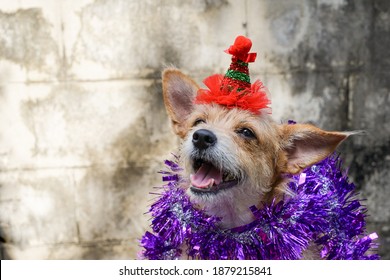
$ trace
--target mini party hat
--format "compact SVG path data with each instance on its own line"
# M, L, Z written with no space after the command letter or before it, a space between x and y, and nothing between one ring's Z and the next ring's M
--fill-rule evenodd
M198 93L195 100L195 103L200 104L207 104L214 103L225 106L230 109L237 107L241 109L250 111L255 114L260 114L260 110L268 107L270 101L267 96L267 90L261 81L257 80L251 85L249 73L248 64L255 61L256 57L256 53L249 53L252 46L251 40L243 36L238 36L235 41L225 52L232 55L232 61L225 75L217 74L207 77L203 82L209 89L199 89Z

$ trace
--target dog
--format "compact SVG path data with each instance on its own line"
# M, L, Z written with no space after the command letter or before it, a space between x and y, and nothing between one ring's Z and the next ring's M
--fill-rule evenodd
M162 76L163 99L174 133L182 140L177 163L167 160L166 164L171 171L162 171L164 182L171 182L164 186L158 200L151 207L153 233L147 231L141 240L141 245L144 249L140 254L141 258L158 259L189 258L194 259L273 259L318 259L322 258L337 259L377 259L378 255L364 255L371 248L375 248L376 232L364 237L364 208L353 195L353 186L339 169L336 158L331 156L339 145L354 132L325 131L311 124L279 124L271 118L267 90L260 81L250 82L248 64L256 59L256 53L249 53L252 43L245 36L238 36L232 46L224 52L232 55L232 62L225 75L213 75L203 80L208 89L201 89L196 82L176 68L164 69Z
M230 109L217 104L195 104L194 102L199 86L190 78L177 69L169 68L164 71L162 77L164 103L175 134L181 138L182 142L180 157L183 162L184 170L184 175L190 183L185 187L191 200L202 208L210 215L221 217L220 228L232 228L250 223L254 218L249 209L252 205L260 206L269 203L274 200L279 201L284 195L288 194L288 177L284 174L297 174L306 168L324 159L335 151L338 145L348 137L351 133L325 131L309 124L277 124L268 113L255 115L246 110L235 108Z
M219 227L223 229L229 229L244 225L253 221L254 217L250 209L253 204L257 207L282 200L286 195L290 195L288 188L289 178L286 174L297 174L306 168L321 161L333 153L340 143L344 141L352 133L331 131L325 131L310 124L279 124L274 121L269 113L265 112L257 115L239 108L229 108L216 104L196 104L194 100L200 87L190 78L177 69L169 68L162 73L164 103L175 134L181 139L180 158L184 167L183 175L189 183L182 186L192 202L204 210L208 215L220 217ZM316 259L320 257L318 251L313 244L304 253L303 259Z

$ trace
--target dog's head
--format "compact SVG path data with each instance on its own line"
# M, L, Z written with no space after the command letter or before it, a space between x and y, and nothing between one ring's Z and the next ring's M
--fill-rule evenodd
M180 153L185 169L185 177L188 183L184 187L188 189L188 193L193 202L199 205L211 214L222 217L222 226L227 227L237 226L248 222L253 218L248 208L253 205L260 207L262 203L275 199L280 199L286 188L286 174L297 174L307 167L322 160L334 151L338 144L346 138L348 134L337 132L328 132L307 124L280 125L275 123L266 111L255 114L249 111L238 108L229 108L216 104L195 104L194 100L199 89L196 83L177 69L168 69L163 72L163 93L165 105L175 133L183 140Z

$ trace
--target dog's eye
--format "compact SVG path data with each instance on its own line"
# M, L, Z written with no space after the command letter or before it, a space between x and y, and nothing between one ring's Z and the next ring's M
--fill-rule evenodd
M197 118L193 124L193 126L196 126L201 123L205 123L205 121L204 120L199 118L198 120Z
M247 128L239 128L241 129L237 130L237 133L245 137L246 138L256 138L255 134L254 133L251 129Z

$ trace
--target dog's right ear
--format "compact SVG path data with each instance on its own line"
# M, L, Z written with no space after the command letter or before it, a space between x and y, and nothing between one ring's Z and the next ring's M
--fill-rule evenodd
M185 137L186 131L184 127L184 122L193 110L194 106L194 100L198 90L199 86L191 79L180 71L176 69L165 69L162 75L163 91L163 96L166 109L172 123L174 132L182 138Z

